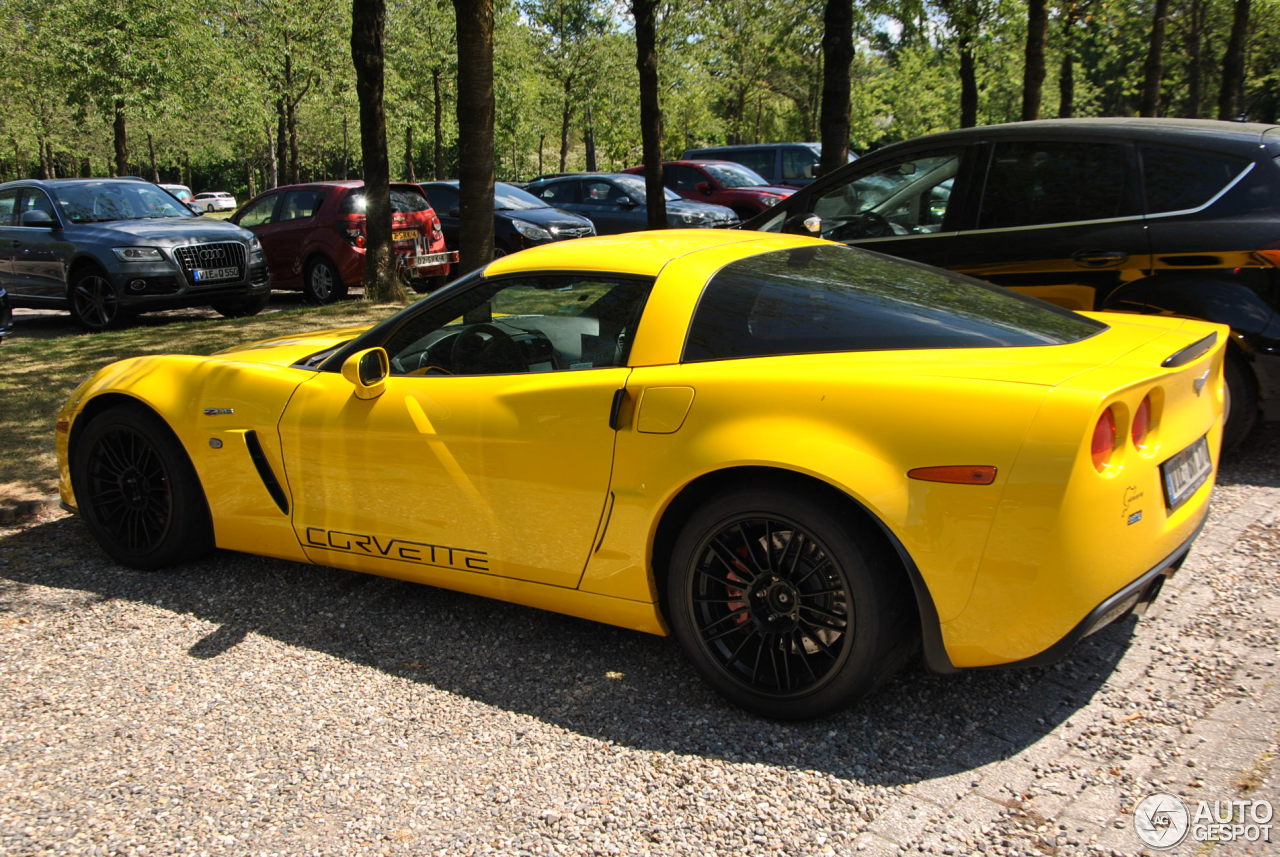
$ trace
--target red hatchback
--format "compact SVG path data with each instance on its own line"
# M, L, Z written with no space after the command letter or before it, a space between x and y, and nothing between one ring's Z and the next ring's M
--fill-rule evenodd
M261 240L274 288L300 289L312 303L327 303L345 295L349 287L363 283L366 237L363 180L348 180L275 187L249 201L229 219L254 233ZM442 283L458 253L447 251L439 219L421 189L410 183L391 183L392 238L402 274L415 291L424 292Z
M769 208L795 192L795 188L770 186L767 180L749 168L737 163L728 161L699 160L695 161L672 161L663 163L664 185L686 199L730 207L743 220ZM635 174L643 174L644 169L642 165L624 171Z

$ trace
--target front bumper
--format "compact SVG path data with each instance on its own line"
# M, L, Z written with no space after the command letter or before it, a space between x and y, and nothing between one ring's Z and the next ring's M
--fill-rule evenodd
M132 263L127 267L109 272L110 278L123 308L139 311L179 308L204 305L220 300L245 297L253 297L269 293L271 286L266 263L249 264L244 279L203 284L190 282L185 274L174 265L167 263Z

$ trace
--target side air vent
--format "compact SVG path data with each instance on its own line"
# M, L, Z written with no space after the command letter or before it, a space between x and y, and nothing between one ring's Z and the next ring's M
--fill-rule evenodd
M255 430L249 430L244 435L247 449L251 459L267 491L282 513L287 515L289 511L288 500L282 487L272 470Z

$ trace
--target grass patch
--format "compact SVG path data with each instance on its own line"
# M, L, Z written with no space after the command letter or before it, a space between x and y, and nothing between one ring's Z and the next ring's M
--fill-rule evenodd
M400 307L350 300L327 306L290 308L241 319L204 318L192 320L189 313L143 315L135 327L95 334L73 333L45 338L13 337L0 346L5 369L0 379L0 442L5 453L0 458L0 500L44 496L56 492L57 474L54 450L54 422L56 413L79 382L109 362L139 355L162 353L207 354L241 343L300 332L374 324Z

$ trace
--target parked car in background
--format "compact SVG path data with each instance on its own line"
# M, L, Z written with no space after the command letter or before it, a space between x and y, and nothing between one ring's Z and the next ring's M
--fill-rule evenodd
M801 187L813 181L821 155L821 143L793 143L746 144L687 149L681 155L681 160L727 160L742 164L768 180L767 184ZM855 160L850 154L849 161Z
M194 195L188 186L180 184L161 184L158 186L167 191L178 199L194 211L203 211L204 209L196 204L194 199Z
M229 219L250 230L261 239L276 288L301 290L310 303L327 303L345 296L350 287L362 284L364 277L366 234L364 182L356 179L284 186L269 190L249 201ZM440 222L423 191L412 183L391 183L393 247L403 276L415 290L424 291L442 282L457 254L446 249Z
M598 234L614 234L649 228L644 179L630 174L587 173L534 181L527 188L527 192L555 207L590 218ZM672 190L666 190L667 220L670 226L684 228L722 228L738 225L739 217L727 207L684 200Z
M525 248L554 241L596 235L592 221L585 217L552 207L537 197L510 184L497 182L494 194L495 257L513 253ZM421 183L440 219L447 247L459 249L459 183L455 180Z
M706 160L702 161L672 161L663 163L664 185L686 199L730 207L743 221L770 207L795 192L795 188L769 185L768 181L749 168L735 162ZM630 174L643 175L645 167L637 166L624 171Z
M724 230L667 230L547 244L501 258L367 330L329 330L275 338L205 356L149 354L110 364L79 385L55 418L60 496L112 560L149 570L203 558L216 547L406 579L676 638L703 679L728 699L768 718L800 719L842 710L917 653L936 671L1052 663L1093 632L1145 608L1182 564L1209 511L1221 437L1223 327L1189 319L1074 313L955 274L807 237ZM419 656L449 664L453 654L442 645ZM557 671L581 654L568 647ZM1094 669L1096 648L1079 668Z
M1280 126L1203 120L1114 118L1022 122L936 134L885 147L821 179L744 226L769 231L803 231L809 214L823 237L959 271L1077 310L1115 310L1201 318L1230 325L1233 332L1225 373L1231 391L1227 446L1247 436L1261 408L1267 420L1280 417Z
M0 343L13 332L13 318L11 305L6 290L0 286Z
M199 217L165 190L138 178L96 179L23 180L0 184L0 286L6 287L13 307L68 309L81 325L95 331L117 326L139 311L206 305L228 316L254 314L267 306L270 288L266 263L258 239L234 224Z
M195 195L193 202L197 209L206 212L235 210L236 206L236 200L230 193L222 192L202 192Z

